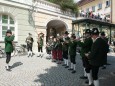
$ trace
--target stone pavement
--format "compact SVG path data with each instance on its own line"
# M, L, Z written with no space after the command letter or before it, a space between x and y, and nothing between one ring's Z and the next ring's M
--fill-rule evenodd
M51 60L46 59L45 56L42 58L38 57L35 55L32 57L22 56L12 57L11 63L10 63L12 66L11 71L6 71L4 65L5 67L5 58L0 58L0 86L88 86L83 82L86 80L82 80L78 78L83 74L83 70L81 60L79 55L77 55L77 59L76 70L77 71L74 75L60 64L59 65L56 63L51 62ZM112 64L106 67L108 68L104 70L100 69L99 75L101 84L100 86L115 86L115 76L114 74L113 76L111 72L115 71L115 54L110 53L108 58L108 62Z

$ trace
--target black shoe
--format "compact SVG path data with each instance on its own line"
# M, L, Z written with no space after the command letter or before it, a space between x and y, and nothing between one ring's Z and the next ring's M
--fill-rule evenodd
M12 66L9 66L10 69Z
M65 68L69 68L69 66L65 66Z
M85 84L88 84L89 82L88 78L85 82Z
M103 65L102 69L106 69L105 65L104 67Z
M64 66L66 66L66 64L61 65Z
M90 86L94 86L93 82L91 85L87 85Z
M38 56L36 57L38 57L42 56L40 55Z
M73 74L77 72L75 71L74 69L71 73Z
M85 76L81 76L80 79L87 79L87 77Z
M110 73L115 76L115 72Z
M9 65L7 69L6 65L5 67L7 71L11 71L11 68L10 70Z
M11 71L11 69L6 69L6 71Z
M44 55L41 55L41 59L43 56Z
M70 71L74 69L69 68L68 70L70 70Z
M108 63L107 63L106 65L112 65Z

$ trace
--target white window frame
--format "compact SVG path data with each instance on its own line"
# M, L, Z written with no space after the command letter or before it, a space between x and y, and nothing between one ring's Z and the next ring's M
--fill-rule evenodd
M96 11L95 8L97 7L93 6L92 7L92 11L95 12Z
M111 3L111 2L112 1L108 0L106 2L106 7L110 7ZM108 1L108 5L107 3Z
M11 28L9 27L14 27L15 40L13 41L17 41L17 33L16 35L17 31L16 22L14 19L14 18L11 17L13 16L11 16L7 14L0 14L0 41L4 41L4 38L2 36L2 26L7 26L9 30ZM2 23L2 15L8 15L8 23L6 24ZM12 19L13 19L14 23L15 24L10 24L10 16Z
M98 9L102 9L102 3L99 3L98 5Z

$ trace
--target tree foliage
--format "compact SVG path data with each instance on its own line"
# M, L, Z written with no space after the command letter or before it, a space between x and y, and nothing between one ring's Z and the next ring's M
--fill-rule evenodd
M77 13L78 11L76 3L75 4L73 0L46 0L56 4L60 5L63 11L64 10L71 9L73 11L71 12Z

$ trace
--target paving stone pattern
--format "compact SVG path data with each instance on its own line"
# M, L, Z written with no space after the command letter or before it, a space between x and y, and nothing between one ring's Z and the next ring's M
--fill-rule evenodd
M82 80L78 78L83 74L83 69L81 60L79 55L77 55L77 57L76 62L77 60L76 68L76 72L77 73L73 74L67 69L62 66L62 64L59 64L55 63L48 59L47 60L45 55L44 54L43 58L38 57L35 55L32 57L22 56L12 57L10 64L12 67L11 66L11 71L6 71L5 68L5 58L0 58L0 86L88 86L83 82L86 80ZM115 86L115 74L114 76L111 72L115 71L115 54L109 54L108 59L108 63L111 63L111 65L107 66L107 69L103 70L100 67L99 77L101 84L100 86Z

